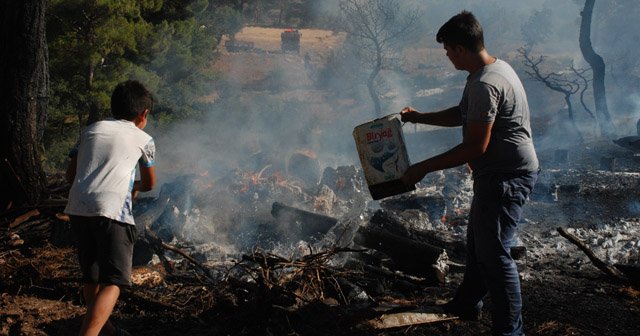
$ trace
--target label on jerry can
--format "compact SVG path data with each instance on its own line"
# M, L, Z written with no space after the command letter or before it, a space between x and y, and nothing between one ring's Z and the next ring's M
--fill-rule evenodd
M354 128L353 134L361 163L369 190L374 200L414 190L415 186L407 186L402 183L401 178L410 165L402 131L400 120L394 115L390 115L365 123Z

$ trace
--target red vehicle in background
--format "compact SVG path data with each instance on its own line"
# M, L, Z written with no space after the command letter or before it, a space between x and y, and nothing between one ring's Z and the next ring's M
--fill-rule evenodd
M287 52L294 52L298 54L300 53L300 41L301 33L297 29L289 28L281 33L281 49L283 54Z

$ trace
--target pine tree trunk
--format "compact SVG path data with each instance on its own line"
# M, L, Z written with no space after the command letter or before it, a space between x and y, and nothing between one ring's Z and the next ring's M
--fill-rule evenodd
M47 0L0 1L0 44L4 48L0 55L0 151L0 210L24 204L36 204L46 196L46 181L41 162L43 134L46 122L49 86L48 69L48 54L46 40L45 11L46 13Z
M614 127L608 109L605 86L605 64L603 58L594 51L591 41L591 25L595 0L585 0L585 5L581 14L582 18L580 28L579 45L584 58L591 65L593 72L593 85L596 113L602 116L602 130L605 136L612 136L614 133Z

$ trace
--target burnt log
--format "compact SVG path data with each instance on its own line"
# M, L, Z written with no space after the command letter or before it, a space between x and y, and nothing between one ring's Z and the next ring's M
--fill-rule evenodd
M431 245L407 238L373 227L361 227L355 237L354 242L364 247L379 251L389 256L393 262L397 269L405 273L427 279L430 283L439 284L443 284L446 276L446 262L448 258L445 250Z
M403 223L401 219L395 216L389 211L378 210L370 219L370 223L383 230L413 240L433 246L435 248L441 248L446 250L449 257L454 260L460 262L464 261L466 257L466 243L450 232L434 230L422 231L413 229Z
M314 237L316 238L325 234L338 223L337 219L332 217L303 210L288 206L278 202L273 202L271 213L278 223L284 227L288 234L292 237L296 237L300 239L304 239L310 237Z

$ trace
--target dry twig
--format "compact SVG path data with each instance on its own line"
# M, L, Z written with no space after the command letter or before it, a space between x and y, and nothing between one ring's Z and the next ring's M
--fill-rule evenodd
M346 248L334 248L322 252L309 254L297 259L288 259L268 252L256 251L249 255L244 255L238 265L243 264L242 268L255 280L268 289L278 289L283 293L304 302L309 302L313 300L324 300L328 289L333 289L344 303L349 303L335 276L346 275L329 266L330 259L338 253L347 252L361 252L363 251ZM246 266L247 262L257 264L257 267Z

